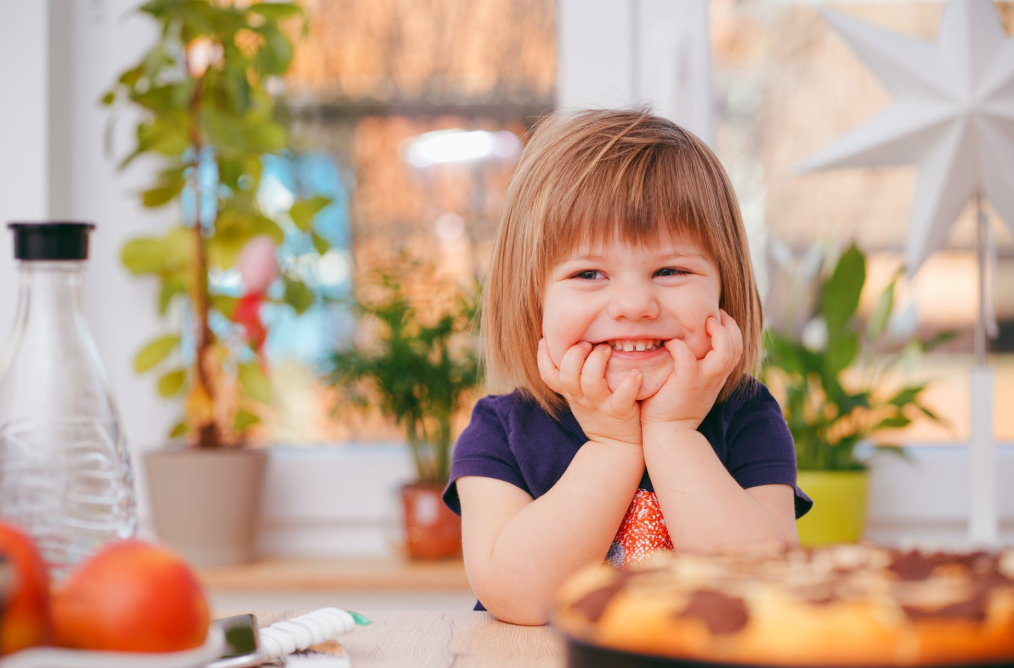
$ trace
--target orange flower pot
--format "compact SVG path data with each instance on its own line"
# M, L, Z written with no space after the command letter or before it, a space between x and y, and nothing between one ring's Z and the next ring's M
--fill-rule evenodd
M401 488L406 546L407 553L410 558L420 560L429 560L460 557L462 553L460 517L447 508L441 498L443 485L410 484Z

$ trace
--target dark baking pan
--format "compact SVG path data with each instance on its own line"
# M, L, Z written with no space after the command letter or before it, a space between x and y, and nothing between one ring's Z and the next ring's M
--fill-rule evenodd
M781 667L710 662L655 656L605 648L574 640L565 636L567 648L567 668L779 668ZM938 665L932 668L1014 668L1014 660L1000 663L957 664ZM882 668L898 668L886 666ZM839 668L851 668L843 666Z

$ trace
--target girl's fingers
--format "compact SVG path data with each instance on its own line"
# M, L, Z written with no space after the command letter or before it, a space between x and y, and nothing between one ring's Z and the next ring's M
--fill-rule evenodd
M703 359L701 363L702 368L707 376L718 376L723 375L734 366L733 359L733 342L730 332L720 324L717 318L709 317L706 324L706 330L711 339L712 348Z
M693 352L687 343L680 339L670 339L663 344L673 357L675 368L674 373L681 377L687 377L687 375L695 372L697 360Z
M729 332L732 337L734 364L738 362L742 355L743 351L743 339L742 332L735 320L727 313L721 309L722 320L722 324Z
M611 355L611 348L607 345L601 344L594 348L585 361L580 380L582 393L594 401L602 401L609 397L609 389L605 377L606 366Z
M721 313L722 321L709 317L708 330L712 340L712 349L705 357L702 363L705 373L714 377L726 377L737 364L742 354L742 334L734 320L723 309Z
M619 385L613 393L611 400L614 411L621 414L629 411L635 403L637 394L643 381L643 376L639 370L634 369L621 381Z
M559 372L560 381L567 392L574 398L579 398L583 396L581 385L581 372L587 358L592 349L592 345L586 341L580 341L568 349L560 363Z
M555 392L562 394L563 390L559 377L559 370L555 365L550 356L548 350L548 346L544 338L539 341L537 356L537 362L541 377L548 387Z

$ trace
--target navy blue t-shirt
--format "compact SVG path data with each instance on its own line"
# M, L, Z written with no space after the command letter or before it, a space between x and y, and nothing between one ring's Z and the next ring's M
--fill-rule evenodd
M581 446L588 441L572 412L567 409L556 422L536 403L516 390L510 394L486 396L475 405L470 423L460 436L454 449L450 480L443 495L446 506L461 515L455 480L464 476L490 477L511 483L537 499L551 489L562 476ZM792 487L795 494L795 512L798 520L812 507L812 501L796 486L796 461L793 441L779 405L764 385L752 377L748 377L726 401L715 404L697 429L707 439L730 474L744 489L767 484L784 484ZM654 490L646 469L631 509L642 494L654 501ZM608 559L616 565L623 562L623 555L614 555L614 549L623 549L615 543Z

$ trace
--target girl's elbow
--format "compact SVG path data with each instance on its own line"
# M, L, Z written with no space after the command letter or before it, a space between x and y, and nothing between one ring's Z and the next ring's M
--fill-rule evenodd
M523 626L542 626L549 622L549 614L539 614L535 611L517 610L502 610L491 607L486 608L494 617L503 622Z
M501 621L522 626L540 626L546 624L549 620L549 605L534 604L530 601L519 601L497 595L493 592L476 591L476 593L488 612Z

